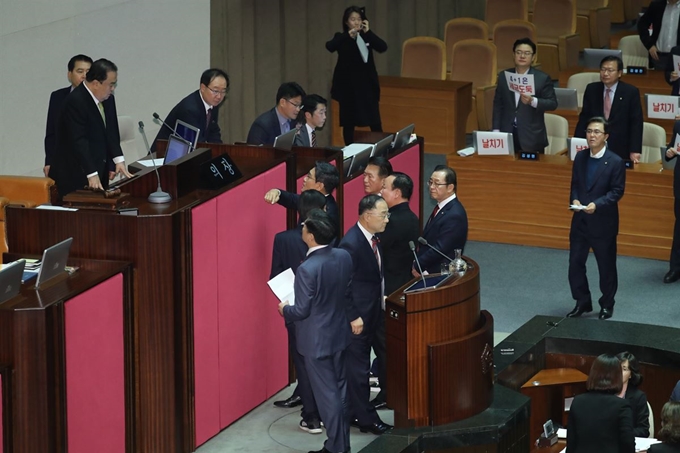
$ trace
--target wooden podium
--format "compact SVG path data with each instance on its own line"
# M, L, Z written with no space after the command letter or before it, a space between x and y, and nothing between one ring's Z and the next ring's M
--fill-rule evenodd
M479 266L467 257L470 267L464 275L455 277L438 288L405 294L404 290L418 279L413 280L388 297L385 308L388 376L387 401L389 406L394 409L394 420L396 428L406 428L439 425L465 419L488 408L492 401L494 373L493 364L493 317L486 311L480 311L479 282Z

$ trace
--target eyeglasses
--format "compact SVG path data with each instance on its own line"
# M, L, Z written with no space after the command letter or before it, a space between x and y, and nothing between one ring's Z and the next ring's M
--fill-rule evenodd
M391 213L387 212L388 213L378 214L370 212L368 214L378 217L382 219L389 219L391 215Z
M287 102L294 106L298 110L303 108L303 105L301 104L297 104L289 100L284 98Z
M587 129L586 132L586 134L598 136L604 134L604 132L596 129L595 130L591 129Z
M307 173L309 174L306 174L304 178L307 180L311 180L314 181L315 179L315 177L311 175L311 172Z
M222 91L213 89L211 87L207 86L205 87L212 93L217 96L219 95L226 96L229 90L227 89Z
M439 183L431 179L428 182L428 186L445 186L450 185L447 183Z
M533 52L529 51L516 51L514 52L516 56L520 56L529 57L533 55Z
M609 68L600 68L600 72L602 73L611 74L619 71L617 70L619 69Z

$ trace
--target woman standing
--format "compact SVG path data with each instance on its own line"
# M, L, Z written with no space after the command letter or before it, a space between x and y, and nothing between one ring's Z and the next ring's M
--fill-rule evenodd
M642 383L643 379L639 369L639 364L634 355L626 351L616 355L621 364L623 384L619 397L624 398L630 402L633 415L633 432L635 437L642 437L646 438L650 436L649 427L649 412L646 394L637 387Z
M592 366L587 381L587 392L574 398L569 413L567 431L567 453L633 453L635 449L635 442L633 433L632 412L630 403L625 399L616 396L623 388L621 367L618 359L614 355L604 354L597 357Z
M363 8L352 6L345 10L342 21L343 33L336 33L332 39L326 43L327 50L331 52L338 52L338 58L333 76L331 92L332 99L338 101L340 109L340 125L343 129L343 138L346 145L353 142L354 130L355 126L369 126L372 131L382 131L379 107L380 93L380 87L373 57L373 50L381 53L387 51L387 45L384 41L371 31Z

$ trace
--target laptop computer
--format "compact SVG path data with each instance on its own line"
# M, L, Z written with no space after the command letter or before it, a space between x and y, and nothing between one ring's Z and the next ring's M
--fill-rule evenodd
M394 140L392 144L392 149L399 149L403 147L409 143L410 137L413 132L416 124L412 123L396 133L394 137Z
M191 144L191 149L195 149L197 145L200 133L200 129L178 119L175 125L175 134L187 141Z
M25 260L21 259L3 267L0 271L0 304L16 296L20 290L22 277L24 272Z
M291 151L293 146L294 140L298 130L297 128L293 128L288 132L284 134L280 135L275 138L274 144L274 148L285 151Z
M577 90L572 88L554 88L558 104L558 109L563 110L569 110L578 111L578 103Z
M680 158L680 156L674 158L669 161L667 161L665 156L667 149L667 147L663 146L665 147L660 147L660 151L662 167L662 170L673 171L674 171L676 165L676 161Z
M390 134L390 135L382 139L376 143L373 147L370 157L377 156L386 157L394 138L394 134Z
M38 289L46 282L64 272L69 254L73 238L71 237L44 250L40 268L37 278L35 288Z
M176 135L170 135L168 138L168 142L167 146L164 160L163 164L166 165L186 155L190 152L191 148L191 143L183 138Z
M602 59L608 56L615 56L622 59L622 51L618 49L605 49L589 48L585 48L583 52L584 62L584 67L592 69L599 69Z
M345 177L349 177L353 160L354 160L354 155L353 155L349 157L348 157L343 160L343 174Z
M350 176L355 173L363 172L367 165L371 155L373 148L369 147L358 153L353 156L353 161L348 174Z

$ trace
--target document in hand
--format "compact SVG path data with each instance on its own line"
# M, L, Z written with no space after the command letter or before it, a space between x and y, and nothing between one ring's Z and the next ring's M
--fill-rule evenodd
M573 205L573 204L568 207L570 208L568 209L577 211L586 209L587 206L581 205Z
M267 282L272 291L281 302L286 301L291 305L294 305L294 283L295 275L290 267Z

